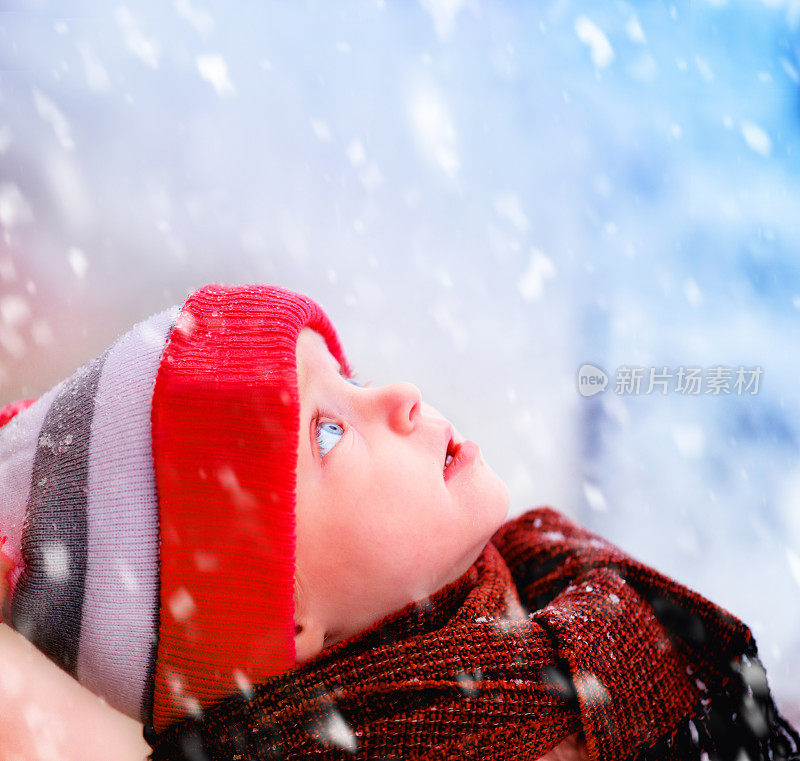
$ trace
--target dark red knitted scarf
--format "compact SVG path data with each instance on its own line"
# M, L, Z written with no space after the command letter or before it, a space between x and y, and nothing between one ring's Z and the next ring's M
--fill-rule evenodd
M591 760L800 759L800 738L775 708L750 630L729 613L629 556L549 508L533 510L503 526L469 572L422 603L413 604L285 674L255 687L252 694L232 696L206 711L201 719L177 723L157 737L149 726L144 734L153 747L152 761L176 760L333 759L483 760L504 761L539 758L573 732L582 732Z

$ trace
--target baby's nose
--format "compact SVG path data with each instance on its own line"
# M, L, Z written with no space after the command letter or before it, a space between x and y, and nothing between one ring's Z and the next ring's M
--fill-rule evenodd
M385 386L379 390L387 413L389 425L395 430L402 433L407 433L414 429L422 409L421 393L417 387L410 383L400 382Z

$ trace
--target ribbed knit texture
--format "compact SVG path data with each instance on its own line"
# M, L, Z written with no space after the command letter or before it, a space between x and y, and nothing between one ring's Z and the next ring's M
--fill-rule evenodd
M258 759L370 759L515 761L538 758L577 730L583 732L589 758L602 761L798 759L798 734L778 715L750 631L732 615L643 564L548 507L529 512L503 526L466 574L422 603L412 604L299 666L209 707L199 719L180 721L152 739L152 761L254 761Z
M297 335L305 325L319 332L346 374L350 371L333 327L316 302L292 292L269 286L225 287L212 284L192 294L182 308L161 361L153 395L152 434L161 524L161 608L152 723L157 732L182 717L200 715L203 709L230 694L286 670L294 664L293 582L295 566L295 495L299 416L296 358Z

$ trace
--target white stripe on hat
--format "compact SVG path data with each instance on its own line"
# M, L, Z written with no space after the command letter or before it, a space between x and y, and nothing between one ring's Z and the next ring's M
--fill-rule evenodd
M95 398L89 450L87 560L77 678L86 687L105 698L109 704L128 715L140 719L150 708L142 704L150 673L151 647L157 637L159 598L159 524L150 427L152 393L159 364L169 333L179 311L175 306L135 326L110 348L103 366Z
M30 493L32 471L42 424L53 402L66 384L66 379L38 398L36 402L27 409L19 413L0 429L0 486L2 493L0 504L0 534L9 537L2 550L15 566L12 572L12 589L23 569L22 552L22 537L27 505Z

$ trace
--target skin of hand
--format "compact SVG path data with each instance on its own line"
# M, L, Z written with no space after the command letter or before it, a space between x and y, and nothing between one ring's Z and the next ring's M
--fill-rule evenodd
M36 761L47 758L57 758L63 761L106 761L111 758L127 761L143 761L151 750L143 738L141 724L113 709L53 663L21 635L5 624L0 624L0 754L0 761Z
M544 756L537 761L588 761L588 757L584 741L576 733L568 737L552 750Z

